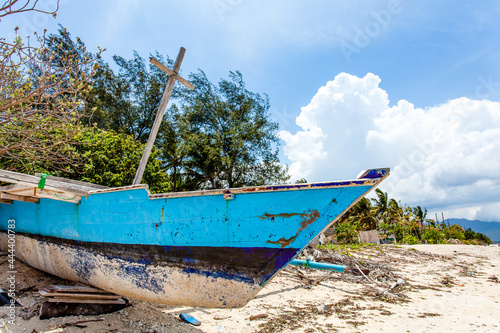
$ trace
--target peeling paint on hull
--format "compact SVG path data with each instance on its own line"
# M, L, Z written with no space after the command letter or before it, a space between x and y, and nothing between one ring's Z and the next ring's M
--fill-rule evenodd
M41 198L38 203L15 201L9 204L0 203L0 249L6 247L7 220L15 220L16 254L19 259L34 267L66 279L83 282L122 295L164 304L211 307L237 307L245 305L267 283L319 234L333 223L348 209L388 175L388 171L353 181L234 189L175 194L151 195L144 186L94 191L77 204Z
M54 243L52 239L38 239L28 236L18 235L16 239L16 246L19 259L33 267L71 281L79 282L95 286L99 288L125 296L136 298L158 303L177 305L227 308L242 307L259 292L263 284L276 270L275 263L267 264L265 258L261 256L261 262L267 272L267 279L258 274L257 263L251 267L241 267L242 273L237 271L236 267L220 266L216 269L208 267L202 262L187 264L162 261L152 262L130 258L106 255L84 244ZM280 255L282 261L287 262L299 249L294 249L285 252ZM5 233L0 233L0 248L6 247L7 238ZM259 251L254 251L258 253L252 258L259 260Z

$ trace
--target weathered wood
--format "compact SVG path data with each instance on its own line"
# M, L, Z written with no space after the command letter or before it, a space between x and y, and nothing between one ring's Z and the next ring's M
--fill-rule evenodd
M133 184L140 184L142 180L143 174L152 149L162 120L171 94L176 80L178 78L178 74L185 52L185 48L181 47L172 71L174 74L169 76L166 87L159 106L148 140L134 179Z
M34 188L31 186L15 184L13 185L9 185L0 187L0 192L5 192L14 193L20 191L25 191L23 190Z
M62 182L70 184L78 185L91 188L92 189L109 189L110 187L105 186L97 184L86 182L69 179L48 175L46 177L47 180L53 180ZM35 176L37 177L41 177L41 173L36 173Z
M16 185L11 185L0 187L0 192L13 195L21 197L13 200L32 202L22 198L30 197L34 199L39 198L47 198L75 203L79 203L82 197L71 192L48 190L42 190L32 186L23 185L15 184Z
M114 294L96 294L74 293L52 292L48 292L40 289L39 293L43 296L48 298L50 297L55 298L59 298L64 297L62 298L83 299L108 300L113 300L122 298L122 296Z
M94 304L126 304L125 300L123 299L79 299L67 297L49 297L51 298L47 298L47 301L52 303L57 302L69 303Z
M178 81L184 85L191 90L192 90L194 89L194 85L189 82L163 64L154 58L150 58L150 62L163 71L172 76L175 76L176 80Z
M7 204L12 204L13 202L13 200L1 199L0 198L0 203Z
M150 187L146 184L139 184L137 185L132 185L117 187L112 188L108 189L93 190L89 192L89 194L106 193L114 192L125 191L135 189L147 189Z
M35 188L31 189L26 189L22 191L15 192L16 195L25 196L29 196L39 198L45 198L74 203L79 203L81 200L81 196L70 192L50 190L43 190Z
M13 194L5 193L1 192L3 193L0 193L0 199L8 200L19 201L34 203L38 203L40 199L36 198L27 196L22 196Z
M29 187L37 187L40 180L40 177L33 176L15 172L4 170L0 170L0 181L22 185L25 185ZM90 194L88 192L94 188L86 186L77 185L54 180L47 179L45 183L45 189L50 190L62 191L80 195L84 196L88 196Z
M90 304L60 303L56 303L44 302L40 309L40 319L48 319L56 317L85 315L97 315L115 312L120 310L128 306L128 304Z

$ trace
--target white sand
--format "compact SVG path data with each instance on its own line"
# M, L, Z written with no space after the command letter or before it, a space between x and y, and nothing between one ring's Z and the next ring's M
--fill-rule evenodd
M210 309L164 306L131 299L133 306L113 314L83 317L67 317L40 321L37 316L27 320L16 318L16 327L8 326L14 332L45 332L57 329L57 326L82 320L103 318L103 321L87 323L88 328L64 327L58 332L324 332L500 332L500 284L488 278L492 276L500 277L500 246L437 245L419 245L401 248L386 246L351 253L358 263L369 262L380 264L383 269L369 272L368 279L360 275L333 273L313 270L290 268L280 274L260 292L258 296L241 309ZM65 284L62 281L18 263L18 290L31 286L42 287L48 284ZM44 300L34 291L28 291L18 300L29 309L36 310L36 305ZM188 313L202 322L198 328L182 322L178 318L179 313ZM397 295L376 296L377 290L386 291L399 277L406 281L405 285L396 287L392 292ZM0 265L0 288L6 288L6 262ZM250 320L251 315L268 314L267 318ZM0 319L8 313L4 307L0 312ZM368 281L377 279L379 284ZM0 255L0 263L6 258Z

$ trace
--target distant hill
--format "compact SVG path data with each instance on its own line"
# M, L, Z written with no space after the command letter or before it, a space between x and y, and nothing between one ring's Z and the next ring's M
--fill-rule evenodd
M454 218L450 218L449 221L450 225L457 224L461 226L465 229L470 228L475 232L483 233L485 235L490 238L493 242L500 243L500 222L487 222L476 220L460 219Z

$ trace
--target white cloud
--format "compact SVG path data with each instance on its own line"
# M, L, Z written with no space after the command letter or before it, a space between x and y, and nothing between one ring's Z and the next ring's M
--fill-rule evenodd
M500 210L496 209L500 204L500 103L486 100L473 100L466 98L455 99L440 105L423 109L414 107L410 102L403 100L390 107L387 92L379 87L380 77L370 73L362 78L343 73L320 88L309 104L303 108L295 123L303 129L295 134L283 131L278 134L285 142L284 151L291 162L290 170L294 180L305 177L309 181L316 181L354 177L362 169L387 166L392 167L391 175L381 187L388 192L390 196L410 205L420 205L434 210L452 213L467 212L467 217L500 220Z
M284 152L292 162L290 169L293 177L311 180L325 180L339 177L349 177L366 167L366 163L370 162L372 153L365 146L367 130L373 127L373 118L386 109L389 102L386 93L378 87L380 80L378 76L368 73L363 79L342 72L334 80L321 87L308 106L302 107L300 115L296 118L296 122L303 130L293 135L286 131L280 131L279 136L287 143L284 147Z

